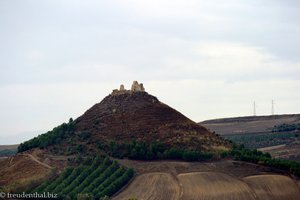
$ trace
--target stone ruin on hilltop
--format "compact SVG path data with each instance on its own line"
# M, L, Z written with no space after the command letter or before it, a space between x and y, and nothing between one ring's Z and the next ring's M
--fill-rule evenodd
M145 92L145 87L144 89L143 83L140 83L139 85L138 81L133 81L131 88L131 90L126 90L123 84L120 85L120 89L118 90L119 89L114 89L111 94L111 95L115 95L120 94L134 92Z

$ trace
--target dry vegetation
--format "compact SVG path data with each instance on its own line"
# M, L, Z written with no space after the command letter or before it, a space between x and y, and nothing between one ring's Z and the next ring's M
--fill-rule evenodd
M5 186L5 190L14 190L23 186L27 184L32 181L39 180L45 178L51 171L52 170L38 163L28 156L20 154L13 157L7 159L0 162L1 167L0 170L0 186Z
M25 153L20 153L14 156L5 159L0 161L0 187L7 191L11 191L22 190L22 187L26 187L29 184L35 182L39 182L43 180L55 172L55 169L61 170L65 167L66 161L66 157L62 158L58 156L50 156L44 151L36 149Z

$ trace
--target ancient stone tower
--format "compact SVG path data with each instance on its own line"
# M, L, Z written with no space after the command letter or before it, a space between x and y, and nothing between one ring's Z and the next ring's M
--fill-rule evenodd
M145 89L142 83L139 84L138 81L133 81L131 88L131 90L126 90L123 84L120 85L120 89L118 90L119 89L114 89L112 93L110 94L114 95L126 93L135 92L145 92Z
M139 84L137 81L133 81L133 83L131 87L131 91L133 92L140 91L144 92L145 90L142 83Z

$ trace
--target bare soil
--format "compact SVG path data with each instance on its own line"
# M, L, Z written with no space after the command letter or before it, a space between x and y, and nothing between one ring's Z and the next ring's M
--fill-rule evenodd
M297 200L300 198L299 187L298 187L296 182L290 178L286 176L274 175L257 175L259 176L254 176L246 177L243 179L252 189L255 193L257 197L257 199L262 200L280 200L284 199L289 200Z
M120 194L113 198L113 200L121 200L133 198L149 200L170 199L179 199L180 195L180 187L176 179L171 175L167 173L146 173L148 174L144 174L137 176L125 191L120 193Z
M293 179L287 175L282 175L283 173L270 168L248 163L229 160L209 163L196 162L192 163L175 161L158 161L152 162L124 160L120 160L121 164L135 169L138 174L132 182L121 192L112 199L117 200L127 200L130 198L134 198L146 200L166 200L170 199L179 200L196 200L200 199L207 200L228 199L233 200L276 199L280 199L285 200L289 199L293 200L300 199L299 181Z

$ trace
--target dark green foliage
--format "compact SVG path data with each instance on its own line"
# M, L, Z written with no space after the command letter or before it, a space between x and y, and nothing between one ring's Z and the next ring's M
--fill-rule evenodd
M279 125L273 127L272 132L286 132L291 131L300 130L300 124L284 124L286 123Z
M111 156L120 158L127 157L131 159L144 160L167 159L178 159L188 161L203 161L211 159L214 155L212 153L206 152L187 150L185 150L178 148L173 147L168 149L162 144L158 142L152 142L151 144L147 144L144 142L139 143L134 140L129 144L119 144L115 142L111 142L109 146L107 147L108 151Z
M110 161L108 157L104 159L99 157L95 157L97 158L90 160L90 158L83 159L83 163L88 164L75 168L66 168L55 180L46 182L37 188L32 191L41 193L46 192L50 192L57 193L60 198L69 199L94 199L94 197L100 198L106 196L104 195L110 196L112 195L129 182L129 180L133 177L134 173L132 169L127 169L121 166L115 161Z
M17 149L5 149L0 151L0 156L12 156L16 154L17 153Z
M44 148L50 145L57 144L63 139L67 138L70 135L74 133L75 129L75 123L71 117L68 123L63 123L63 124L59 126L54 128L52 131L47 131L49 132L40 135L32 139L20 144L18 148L18 152L22 152L30 149L38 147L40 148Z
M231 150L230 155L234 157L235 160L238 160L250 162L267 166L272 167L283 170L288 171L296 176L300 177L300 163L293 161L288 160L271 158L271 155L268 153L264 153L260 151L247 149L242 146L233 146L235 147Z

